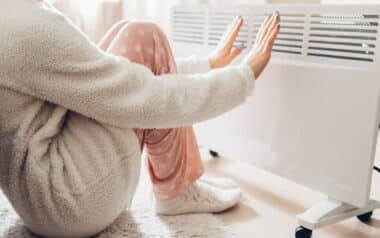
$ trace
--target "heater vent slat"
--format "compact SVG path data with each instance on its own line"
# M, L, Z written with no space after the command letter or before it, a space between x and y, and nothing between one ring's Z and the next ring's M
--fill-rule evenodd
M313 20L312 19L311 24L316 25L322 25L320 26L327 25L335 26L354 27L359 27L357 26L364 27L374 27L378 26L378 22L366 21L341 21L323 20Z
M281 53L292 54L296 54L300 55L302 53L299 51L286 50L275 48L273 48L273 51L276 52Z
M311 18L327 19L342 20L359 20L374 19L378 20L379 19L379 15L375 14L311 14Z
M355 54L373 55L374 55L374 52L369 50L359 50L341 49L336 48L320 47L308 47L308 49L313 50L322 51L339 52Z
M340 42L338 43L329 41L316 41L310 40L308 46L310 48L318 47L316 48L332 48L338 50L343 50L362 51L374 51L375 49L375 45L373 44L350 43L346 43Z
M346 45L344 44L361 45L371 45L375 47L376 45L376 41L370 40L357 39L349 38L330 38L314 36L310 39L309 40L309 44L316 42L322 41L323 42L331 42L331 44L339 44Z
M369 53L360 52L360 53L347 50L346 51L338 50L330 48L310 48L309 46L308 50L308 54L315 54L328 55L334 57L338 57L357 58L365 58L371 60L373 57L373 53L371 54L372 51L367 52Z
M291 52L295 54L302 54L302 49L293 47L286 46L282 46L276 45L273 47L273 51L278 52L284 53L286 52L290 53Z
M329 27L311 27L310 30L313 31L317 31L334 32L343 32L352 33L350 32L359 33L365 33L363 34L370 33L374 33L374 34L378 33L377 29L356 28L350 28L344 27L346 28L338 27L333 27L335 28Z
M373 59L357 57L344 56L328 54L314 53L309 53L306 55L310 56L321 57L329 58L340 59L349 60L360 61L373 62Z
M194 39L186 37L173 37L173 39L175 42L190 43L199 45L204 43L202 42L204 41L201 41Z
M345 32L335 31L330 32L324 31L320 31L311 29L310 31L310 35L313 36L319 36L333 38L344 38L363 39L376 40L376 34L359 33L353 32Z
M369 48L375 48L375 44L364 43L358 42L360 43L350 42L345 42L341 41L339 42L335 41L317 40L311 40L310 39L309 44L313 44L318 45L318 44L323 45L333 45L336 47L344 47L348 46L352 47Z

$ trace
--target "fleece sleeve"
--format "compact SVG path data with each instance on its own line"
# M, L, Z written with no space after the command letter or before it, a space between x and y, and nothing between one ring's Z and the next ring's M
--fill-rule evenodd
M189 56L191 57L184 58L180 58L176 59L177 69L179 74L189 74L206 73L210 71L211 69L209 61L207 58L199 58L195 56Z
M25 30L24 34L28 34L27 47L21 44L20 49L24 57L17 64L16 70L20 71L15 80L9 81L7 86L15 90L61 106L103 123L125 128L170 128L193 124L219 115L243 103L253 88L254 82L254 75L249 67L233 67L209 72L205 74L187 75L170 75L154 76L151 71L143 66L135 64L123 58L110 55L103 52L61 16L54 15Z

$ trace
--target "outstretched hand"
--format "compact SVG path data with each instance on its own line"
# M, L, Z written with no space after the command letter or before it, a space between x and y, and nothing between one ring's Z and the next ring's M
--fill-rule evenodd
M234 21L231 27L227 31L225 35L222 39L215 51L210 55L209 59L210 65L212 69L224 67L228 65L241 53L245 46L234 46L234 44L243 24L243 20L241 16L238 16Z
M276 11L265 19L257 35L255 43L253 47L241 64L247 65L251 68L255 75L256 80L265 68L269 61L271 57L272 50L275 40L276 39L280 29L280 14Z

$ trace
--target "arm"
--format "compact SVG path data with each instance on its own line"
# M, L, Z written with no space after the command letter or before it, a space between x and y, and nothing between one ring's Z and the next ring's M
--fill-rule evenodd
M189 74L206 73L210 71L211 69L209 59L205 58L204 59L198 58L194 56L190 56L192 57L176 59L177 69L179 74Z
M7 81L5 86L19 92L39 98L64 107L103 123L126 128L164 128L177 127L194 123L214 117L235 107L243 102L254 84L254 77L252 71L248 66L244 66L213 71L202 75L168 75L156 77L145 67L132 63L122 58L112 56L102 51L60 17L50 17L45 23L34 27L28 41L33 52L26 53L24 57L20 57L21 62L17 64L20 69L15 72L16 80ZM26 64L28 72L27 77L23 71Z

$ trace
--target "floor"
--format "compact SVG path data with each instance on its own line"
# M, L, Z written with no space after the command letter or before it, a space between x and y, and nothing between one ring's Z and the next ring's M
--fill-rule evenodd
M316 203L324 199L323 195L254 167L248 164L227 158L211 159L204 150L207 158L205 163L208 174L213 175L227 177L237 181L243 190L245 195L242 203L235 208L229 211L218 215L218 217L240 234L241 238L289 238L294 237L294 231L297 224L295 216L303 212ZM314 232L313 238L380 238L380 211L376 211L373 216L373 220L369 225L361 223L356 219L351 219L329 227L318 230ZM380 200L380 174L375 173L373 179L372 197ZM376 160L378 165L380 165L380 153L377 153ZM379 143L377 148L380 148Z

